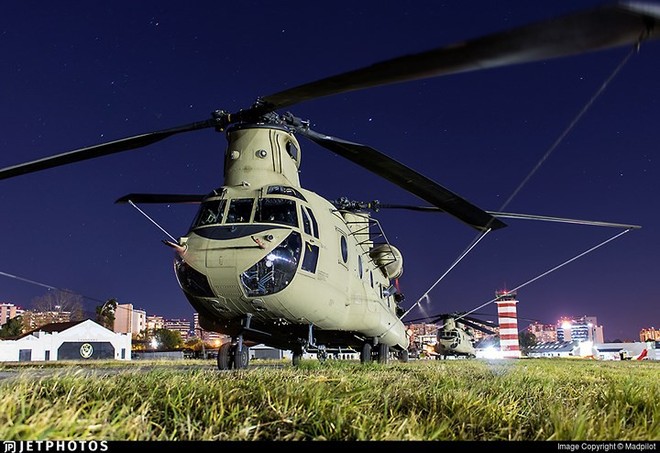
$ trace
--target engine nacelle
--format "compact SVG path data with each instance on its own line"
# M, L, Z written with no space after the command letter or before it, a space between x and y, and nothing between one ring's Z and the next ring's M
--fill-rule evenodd
M374 262L381 270L387 278L392 279L399 278L403 272L403 258L399 249L389 244L381 244L371 249L369 255Z

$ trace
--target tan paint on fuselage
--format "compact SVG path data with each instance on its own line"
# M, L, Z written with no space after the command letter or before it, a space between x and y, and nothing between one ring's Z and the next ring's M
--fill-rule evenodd
M472 341L472 337L464 330L458 326L455 320L451 318L446 318L443 323L437 334L437 342L434 348L436 353L443 355L466 356L471 357L475 356L475 349Z
M308 206L315 216L318 224L318 238L306 233L303 228L278 225L259 233L257 238L245 237L219 240L203 238L193 231L180 241L187 246L183 258L192 268L206 275L217 298L196 298L215 313L219 319L230 319L251 313L253 318L265 321L283 319L296 324L312 324L320 329L357 332L391 346L407 349L408 341L403 323L397 318L394 296L381 297L382 290L390 286L390 281L369 257L370 242L361 233L369 220L367 214L338 213L333 205L317 194L301 188L298 178L298 164L287 151L287 142L299 149L298 143L293 135L282 129L260 127L241 129L228 133L229 144L226 157L225 185L216 191L223 199L272 197L292 199L297 202L298 225L302 225L300 206ZM240 275L267 255L292 231L298 231L303 238L303 248L307 242L319 247L318 264L315 274L298 269L289 285L278 293L257 297L247 297L242 289ZM265 188L271 185L294 186L305 198L306 202L295 197L281 194L267 196ZM342 236L346 237L348 253L346 263L341 256L340 241ZM360 274L359 259L362 263L362 277Z

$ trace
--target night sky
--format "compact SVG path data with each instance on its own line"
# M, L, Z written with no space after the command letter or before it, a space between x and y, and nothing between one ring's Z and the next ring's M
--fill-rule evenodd
M569 127L631 50L629 46L577 56L388 85L303 102L286 109L309 122L316 131L370 146L417 170L485 210L498 212L536 165L543 162L506 207L509 212L633 224L642 226L518 290L518 317L553 324L560 316L597 316L607 339L638 340L639 329L660 325L660 209L660 141L659 112L660 43L649 40L631 57L573 127ZM573 11L577 3L552 1L396 2L261 2L175 1L51 2L12 0L4 3L0 23L0 97L0 168L103 142L204 120L216 109L234 111L249 107L258 97L398 56L423 51ZM35 282L83 294L87 310L110 298L145 309L149 315L192 319L193 311L177 284L173 269L173 251L160 241L168 236L130 205L113 203L127 193L206 193L222 185L224 136L210 128L178 135L147 147L0 181L0 300L29 308L33 299L49 291ZM439 313L471 310L495 315L494 291L515 288L619 233L622 229L505 219L508 227L492 232L436 286L429 290L476 237L477 232L446 214L381 209L376 215L391 243L403 252L405 270L399 282L405 297L404 308L416 307L406 319ZM400 188L300 136L302 151L301 179L303 186L326 197L416 205L427 204ZM140 205L141 209L175 238L186 234L197 205ZM582 9L602 2L581 1Z

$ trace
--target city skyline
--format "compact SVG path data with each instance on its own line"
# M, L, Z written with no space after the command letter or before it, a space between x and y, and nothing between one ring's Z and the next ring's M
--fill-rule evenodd
M561 328L563 323L568 320L573 322L588 319L592 319L597 320L598 316L582 314L583 315L570 315L562 316L553 322L546 322L543 320L530 320L526 319L518 323L519 328L517 332L530 331L533 325L550 326L556 329ZM147 310L138 306L133 306L133 304L128 303L118 305L117 310L126 309L126 306L131 306L130 310L134 311L144 312L147 323L154 318L159 318L166 322L180 321L189 323L191 327L191 332L194 328L195 318L199 315L194 311L190 311L190 316L176 317L169 318L157 313L151 313ZM640 341L640 336L648 331L655 332L656 327L651 325L641 328L637 336L629 338L608 337L604 334L607 330L605 325L595 321L595 326L600 329L602 336L604 342L616 342L621 341L626 342L631 341L633 342ZM19 305L4 301L0 301L0 308L3 314L9 311L5 308L5 304L14 305L17 310L29 310ZM423 322L413 324L421 325ZM430 325L436 325L438 324L432 323ZM536 341L541 341L538 337ZM89 314L86 318L90 318ZM0 316L0 320L4 319Z

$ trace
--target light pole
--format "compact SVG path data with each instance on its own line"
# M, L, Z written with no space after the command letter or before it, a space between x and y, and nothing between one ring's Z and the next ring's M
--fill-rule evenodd
M199 326L195 328L199 331L199 332L201 343L202 341L202 355L204 360L208 359L207 358L205 347L205 344L203 336L203 329Z

